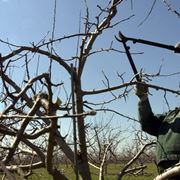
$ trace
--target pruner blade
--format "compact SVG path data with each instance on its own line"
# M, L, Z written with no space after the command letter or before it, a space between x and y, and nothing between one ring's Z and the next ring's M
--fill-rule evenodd
M123 45L127 56L130 64L135 76L136 80L140 82L141 81L141 77L139 75L136 67L132 58L131 54L129 50L129 48L126 44L127 39L126 38L119 30L119 38L115 36L116 40L122 43Z

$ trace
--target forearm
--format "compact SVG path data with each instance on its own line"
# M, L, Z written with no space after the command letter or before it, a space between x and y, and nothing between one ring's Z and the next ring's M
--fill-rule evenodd
M139 100L138 105L138 114L139 120L141 124L145 122L150 119L153 115L153 114L150 103L148 98L144 99L146 100Z
M142 130L152 135L157 136L158 134L159 129L161 125L163 118L163 116L155 116L152 111L150 103L148 97L148 88L146 84L144 83L139 83L141 84L137 84L135 90L136 90L135 93L137 95L139 99L138 108L138 112L139 120L141 124Z
M142 130L152 135L157 136L157 135L159 128L159 127L161 123L160 119L153 114L150 103L148 98L141 100L140 100L138 104L138 114L139 120L141 124L142 128Z

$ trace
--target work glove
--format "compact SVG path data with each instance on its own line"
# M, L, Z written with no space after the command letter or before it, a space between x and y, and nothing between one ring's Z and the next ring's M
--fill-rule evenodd
M148 87L144 82L142 83L137 83L135 86L135 94L141 99L139 100L143 100L147 99L148 95Z

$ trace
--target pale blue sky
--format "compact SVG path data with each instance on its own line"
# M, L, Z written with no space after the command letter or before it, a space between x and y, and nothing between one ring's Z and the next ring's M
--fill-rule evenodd
M157 0L156 4L149 18L140 26L137 25L141 23L150 10L153 0L139 0L137 1L133 0L133 9L131 9L130 0L123 2L118 8L118 14L113 21L114 23L120 20L122 20L134 14L135 16L128 21L122 23L113 29L107 30L97 41L94 47L94 50L101 48L108 48L112 40L114 41L113 47L123 51L123 47L115 40L114 35L118 34L119 30L123 32L127 36L161 42L162 43L174 45L180 40L180 19L173 13L167 10L162 0ZM37 43L49 32L50 32L47 39L51 37L53 18L54 0L0 0L0 23L1 21L0 39L7 40L18 45L30 45L31 41ZM105 72L110 81L111 85L116 85L121 83L120 79L117 78L117 72L120 74L125 72L124 78L127 82L132 78L133 74L128 63L126 55L113 52L114 53L105 53L91 56L88 61L83 76L83 82L82 86L87 90L99 88L103 88L102 78L105 80L102 74L102 70ZM156 73L163 60L162 74L169 74L180 71L180 56L170 51L147 46L140 44L134 45L130 43L132 52L144 52L144 55L134 55L133 57L138 69L143 68L146 73L152 74ZM83 0L57 0L57 12L56 21L55 38L63 37L64 35L68 35L78 33L79 21L79 13L83 18L85 15L85 8ZM121 112L133 117L137 117L136 107L137 105L137 98L132 92L126 102L124 100L120 100L112 104L112 107ZM60 44L56 43L55 46L58 50L58 54L64 58L70 58L76 54L77 37L72 40L65 40ZM151 83L178 90L179 80L180 75L175 76L154 78ZM164 94L161 92L150 90L152 94L151 100L154 111L158 113L167 110L163 96ZM93 23L95 15L99 12L96 4L104 5L109 1L103 0L86 0L89 7L90 19ZM54 68L54 76L55 80L63 79L68 80L64 78L66 74L63 70L57 72L58 68L55 63ZM179 106L179 97L167 95L171 107ZM106 100L110 96L102 94L95 98L89 98L93 101L99 102L98 98ZM41 71L47 71L47 63L46 59L41 59ZM180 1L175 0L171 1L172 5L176 10L180 10ZM0 50L3 56L7 51L4 44L0 44ZM18 73L14 72L17 79L21 79L18 68ZM83 32L83 27L81 27L81 32ZM81 19L81 23L83 24L83 19Z

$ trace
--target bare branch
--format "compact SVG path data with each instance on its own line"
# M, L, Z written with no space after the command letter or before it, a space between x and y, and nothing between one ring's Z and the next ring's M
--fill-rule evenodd
M168 3L167 0L163 0L163 2L168 9L168 11L170 11L178 16L179 19L180 15L180 14L177 10L172 7L172 4Z
M138 83L142 83L140 82L131 82L127 83L124 83L124 84L112 87L98 90L86 91L84 90L83 92L84 96L87 95L92 95L104 93L111 91L112 91L123 88L125 87L134 85ZM152 88L156 90L161 90L169 92L175 94L180 95L180 91L177 90L177 91L167 88L151 84L147 83L149 84L145 84L150 88Z
M3 159L3 162L6 164L10 161L19 143L20 142L25 129L26 128L28 124L30 119L26 117L27 118L24 118L22 123L21 126L21 127L17 134L14 142L13 145L9 151L8 155ZM35 103L34 104L34 105L31 110L31 111L27 114L31 116L36 113L37 110L40 106L40 99L37 99Z
M147 147L152 145L156 143L154 142L150 142L152 143L148 143L144 145L134 157L133 159L132 159L126 164L118 175L117 180L121 180L122 176L124 175L126 171L134 162L144 151L146 148Z
M41 116L33 115L35 116L27 115L6 115L0 114L0 119L7 119L12 118L10 119L17 118L21 118L36 119L55 119L59 118L57 119L61 118L59 119L64 118L70 118L84 116L92 116L96 115L96 111L94 110L92 111L88 111L83 113L77 114L69 114L59 115L45 116Z
M38 53L42 55L46 55L44 56L51 58L55 61L56 61L61 65L70 73L71 73L71 70L68 64L65 63L61 57L55 55L50 53L50 52L43 50L38 47L34 46L36 47L21 46L19 49L15 50L11 53L7 55L2 57L1 60L2 63L6 61L6 60L11 58L21 53L21 52L28 51L34 53Z
M151 14L156 2L156 0L154 0L154 1L150 10L147 15L144 19L138 26L140 26L148 19Z
M86 46L81 50L81 55L79 69L78 76L80 77L82 73L83 69L84 66L87 59L85 56L87 56L91 50L93 45L95 41L99 35L100 34L101 34L103 30L108 28L110 25L111 21L115 16L117 12L116 6L122 2L122 0L112 0L111 3L112 1L111 7L109 9L108 14L104 19L102 22L97 24L97 27L92 34L89 39L87 43L86 42Z
M164 180L168 179L172 177L173 178L175 176L180 174L180 164L179 163L174 166L168 169L163 173L159 175L155 178L153 179L156 180Z
M106 159L107 154L109 149L112 144L113 143L109 143L106 147L103 157L100 167L99 174L99 180L103 180L104 178L104 174L103 176L104 172L104 167Z

